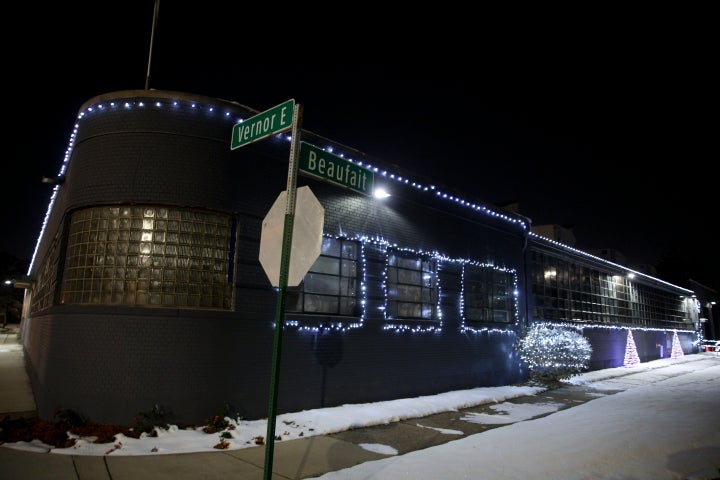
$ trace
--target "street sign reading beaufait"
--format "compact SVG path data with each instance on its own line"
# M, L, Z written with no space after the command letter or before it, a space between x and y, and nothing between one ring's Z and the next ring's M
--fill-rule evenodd
M300 173L315 177L358 192L371 196L373 192L374 174L371 170L353 163L343 158L301 141L298 169Z
M256 115L244 121L234 125L231 138L231 150L238 148L242 146L262 139L274 134L279 133L292 128L293 111L295 102L292 99Z

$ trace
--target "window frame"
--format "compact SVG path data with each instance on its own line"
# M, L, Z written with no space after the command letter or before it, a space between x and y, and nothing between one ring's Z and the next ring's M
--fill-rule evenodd
M389 248L386 253L386 279L385 316L386 320L399 321L439 322L441 316L439 301L439 283L438 272L439 262L437 258L431 255L405 251L393 248Z
M89 207L72 212L68 228L62 279L60 303L70 305L116 305L120 306L228 310L233 308L233 276L234 262L232 246L235 242L235 219L230 215L209 211L147 204L143 205L118 205Z
M362 317L362 307L363 301L361 297L362 269L362 246L360 241L341 237L334 237L325 235L322 240L321 252L298 286L288 288L286 292L286 312L297 315L315 315L341 317ZM322 308L334 304L333 308ZM328 287L333 288L330 292Z
M511 271L500 269L487 265L466 264L463 265L462 279L462 315L463 321L472 324L482 323L513 324L517 320L516 285L516 275ZM501 312L504 319L499 320Z

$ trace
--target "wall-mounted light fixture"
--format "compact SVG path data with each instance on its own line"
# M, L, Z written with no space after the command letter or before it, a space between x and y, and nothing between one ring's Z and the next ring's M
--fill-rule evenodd
M9 286L11 285L16 288L27 289L31 288L34 282L32 278L28 276L24 276L19 279L9 279L4 281L4 284Z
M53 177L49 177L43 176L42 179L42 183L44 183L54 185L61 185L63 184L65 179L64 175L58 175L60 176Z
M391 194L387 192L384 188L380 187L374 189L373 194L374 198L380 199L384 199L389 197Z

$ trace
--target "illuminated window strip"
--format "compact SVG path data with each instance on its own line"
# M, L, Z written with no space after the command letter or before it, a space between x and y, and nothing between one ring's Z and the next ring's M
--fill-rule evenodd
M584 264L580 261L569 261L561 255L540 249L534 249L530 267L532 278L530 290L536 293L537 306L534 315L541 319L570 322L636 326L651 325L656 328L681 328L689 322L686 313L692 316L691 307L693 300L683 295L661 291L658 285L650 285L639 282L633 282L630 275L626 278L615 273L604 272L596 267ZM559 288L560 293L545 294L541 290L549 288ZM678 296L680 300L676 300L674 309L666 304L674 296ZM580 275L590 274L590 282L582 282ZM561 301L554 308L550 306L547 300ZM577 271L573 274L573 267L581 267L584 272ZM561 273L565 275L565 280L558 282ZM598 318L612 317L604 322ZM543 278L536 274L544 272ZM542 307L542 298L547 302ZM580 293L585 298L579 299Z

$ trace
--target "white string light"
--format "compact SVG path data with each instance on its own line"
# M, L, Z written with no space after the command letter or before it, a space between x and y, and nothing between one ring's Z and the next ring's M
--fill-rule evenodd
M522 220L491 210L486 206L473 203L439 190L433 185L424 185L385 171L380 172L378 168L366 163L358 162L348 158L350 162L356 163L393 180L425 192L434 191L436 196L476 211L521 227L528 235L559 246L575 253L612 265L617 268L652 279L677 288L681 288L663 281L587 253L528 231L528 225ZM64 175L74 147L80 122L89 115L93 115L107 111L103 102L89 106L86 110L78 114L78 120L71 133L68 146L59 175ZM32 269L40 242L44 234L60 186L55 184L28 271L28 275ZM394 323L385 327L399 331L409 330L414 332L441 331L442 321L434 325L420 327ZM332 323L323 328L344 329L361 326L364 322L365 314L364 306L367 299L362 297L363 313L358 322L352 324ZM464 316L461 330L475 333L496 332L505 333L509 331L502 329L473 328L466 326ZM356 237L361 243L368 242L384 245L385 251L388 247L399 248L378 238L373 240L365 236ZM188 102L190 108L202 110L214 115L216 109L212 106L203 106L196 102ZM128 100L123 103L125 109L146 107L142 100ZM178 108L183 102L169 100L165 102L158 100L153 105L159 109L168 104ZM515 321L518 321L518 313L517 276L514 272ZM224 118L240 124L244 118L232 118L231 111L225 111ZM584 324L581 328L628 328L613 326ZM434 251L429 254L437 259L441 258L445 261L469 262L466 260L450 260ZM382 288L387 302L387 280L385 271ZM360 292L365 292L365 264L363 259L363 280ZM442 313L439 301L440 297L439 292L437 305L438 319L442 319ZM291 140L291 137L278 134L273 138ZM111 109L117 108L117 102L109 102ZM440 293L440 282L437 278L437 288ZM332 146L325 149L333 152ZM298 328L306 329L298 323ZM420 254L426 254L426 252L414 252ZM691 294L690 290L681 289ZM464 306L461 302L461 311ZM295 325L294 321L289 324Z

